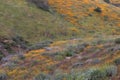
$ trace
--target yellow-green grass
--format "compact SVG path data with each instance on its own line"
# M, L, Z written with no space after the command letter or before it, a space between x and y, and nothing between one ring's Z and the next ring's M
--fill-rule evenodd
M75 26L61 18L62 17L58 14L54 13L52 14L48 12L42 10L38 8L34 5L27 2L25 1L27 0L1 0L0 3L0 35L3 36L11 37L12 36L19 35L23 37L27 40L31 42L31 43L40 42L38 41L48 40L53 39L51 40L65 39L73 37L73 35L75 36L79 36L79 34L84 33L80 31L82 30L78 30L78 32L76 32L72 30L70 30L71 27L75 27ZM74 35L75 34L77 35Z
M19 35L21 36L31 43L34 43L45 40L60 40L74 38L84 37L89 36L89 37L105 35L110 35L114 34L116 35L120 34L119 31L119 16L118 19L116 17L111 19L109 19L110 17L108 19L107 21L104 21L104 17L99 17L102 15L98 13L93 11L87 12L87 16L82 15L85 14L86 14L87 9L93 10L92 9L93 6L95 9L95 4L94 7L91 3L86 5L81 3L77 9L76 7L78 6L74 5L73 5L71 9L73 9L76 14L74 17L74 18L77 17L78 17L77 21L80 25L76 25L72 22L73 19L74 22L73 16L72 18L69 13L68 17L63 17L65 15L61 15L62 13L59 14L55 12L51 13L44 11L38 8L34 5L29 3L25 0L1 0L0 3L0 36L5 36L9 37L17 35ZM110 11L112 10L113 13L117 15L120 13L118 12L116 8L112 7ZM65 11L62 6L64 6L62 5L60 6L57 7ZM76 12L80 12L82 11L81 15L76 16L78 15L77 14ZM66 21L66 19L64 18L70 18L71 20ZM80 6L84 6L83 8L79 9ZM93 16L88 16L88 14L90 14ZM69 11L69 10L66 11L70 12ZM112 14L109 16L113 15L113 14ZM55 5L50 5L53 6ZM113 10L116 9L115 11ZM75 1L74 3L76 3ZM67 7L65 8L67 9ZM107 18L106 16L105 18ZM71 22L68 22L69 21Z

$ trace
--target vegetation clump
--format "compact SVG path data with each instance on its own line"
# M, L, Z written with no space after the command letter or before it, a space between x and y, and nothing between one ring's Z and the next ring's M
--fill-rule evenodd
M7 80L7 74L4 72L0 72L0 80Z
M106 75L106 77L112 77L117 75L117 67L113 65L111 65L106 67L105 66L104 71Z
M115 43L118 44L120 44L120 38L116 38L118 39L115 39Z
M35 80L50 80L50 76L44 73L41 73L37 75L34 79Z
M120 65L120 58L118 58L114 60L114 62L116 65Z
M98 7L93 10L99 13L103 12L102 11L100 7Z
M43 41L38 43L31 45L33 46L28 47L27 51L33 50L42 49L45 47L47 47L52 43L54 42L52 41Z
M105 75L101 70L97 69L91 69L87 72L88 76L88 80L103 80L105 77Z
M34 3L37 7L42 9L46 11L49 11L49 7L48 2L47 0L28 0L29 2Z
M110 3L110 0L104 0L105 2Z

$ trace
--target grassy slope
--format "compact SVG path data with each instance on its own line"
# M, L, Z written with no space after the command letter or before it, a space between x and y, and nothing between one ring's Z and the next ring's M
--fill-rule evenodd
M80 37L84 37L89 36L89 37L105 35L112 35L112 34L116 35L120 34L119 29L120 24L119 23L120 20L118 16L119 16L120 12L119 13L119 8L105 4L98 4L100 3L90 1L89 4L87 0L82 2L78 0L73 1L71 0L70 1L64 0L60 1L62 0L55 1L57 0L49 0L50 5L54 7L58 12L62 14L63 15L55 14L57 13L52 14L37 8L33 5L29 4L24 0L20 1L21 0L15 1L17 0L8 0L10 1L5 0L1 0L0 3L0 35L3 36L10 36L19 35L24 37L24 38L32 43L34 43L45 40L50 40L50 39L54 40L58 40ZM102 9L103 10L102 13L98 13L93 11L93 10L96 6L100 6ZM71 23L67 22L66 19L71 22ZM65 15L65 21L63 18ZM70 24L72 23L75 24L75 25ZM112 14L107 14L110 13Z
M106 14L109 12L105 12L105 15L109 16L108 20L104 22L103 19L103 14L100 14L93 11L94 7L90 7L89 6L93 6L92 4L96 5L94 3L90 4L86 3L89 1L85 0L83 1L87 1L79 6L85 6L80 9L81 16L79 13L77 14L79 18L76 19L80 21L80 25L79 23L74 23L74 19L70 16L71 14L71 8L70 10L68 5L68 7L64 9L63 7L67 7L62 5L61 6L62 2L61 1L64 3L65 0L59 0L61 2L52 4L54 6L58 6L54 8L60 13L62 13L58 10L62 8L62 11L68 10L63 14L67 16L68 17L66 17L68 21L72 22L77 26L74 26L62 19L56 15L54 16L44 11L38 9L33 5L27 5L25 1L7 0L1 0L0 3L0 25L1 29L0 32L1 35L12 36L16 34L16 33L22 36L31 42L36 42L42 40L51 39L42 35L41 34L42 31L43 35L47 31L49 31L57 36L55 39L68 38L72 37L71 34L75 35L76 34L80 35L78 36L83 36L88 35L77 43L76 40L61 41L55 42L51 45L52 51L50 51L51 54L57 51L57 52L61 51L67 46L71 44L71 45L75 45L81 43L90 43L93 41L98 42L96 41L100 39L104 39L108 41L108 43L102 44L91 45L85 48L85 52L84 50L83 53L92 49L95 48L95 52L96 52L96 48L101 51L97 54L95 55L98 57L94 57L94 58L98 58L102 60L104 62L105 59L105 63L99 63L96 67L108 64L111 64L114 60L115 59L120 57L120 52L118 51L113 52L114 55L111 60L111 54L106 55L104 55L110 52L106 52L104 53L104 50L107 51L107 48L103 46L106 44L111 45L111 41L109 44L109 39L114 39L112 38L116 36L112 36L108 38L105 37L107 36L97 38L97 40L91 37L91 36L101 34L105 34L109 35L113 34L118 35L120 34L119 30L119 26L118 21L119 23L119 16L118 18L119 13L119 9L111 5L112 9L110 9L111 14ZM70 71L72 65L70 64L78 63L77 57L73 57L69 60L67 60L67 64L66 65L66 60L64 57L62 61L58 60L56 60L52 57L48 55L47 54L47 58L45 55L41 55L41 53L50 53L44 49L39 49L41 50L35 50L31 51L26 54L23 54L24 58L21 59L20 57L16 55L11 57L8 62L4 63L0 66L0 75L1 73L5 74L4 73L8 75L8 80L33 80L33 78L41 72L50 73L51 73L51 71L55 70L54 65L56 66L58 71L59 70ZM93 58L89 56L93 56L94 52L93 50L93 53L83 54L83 55L86 59L86 55L88 60L92 58L93 60ZM84 65L82 69L85 67L85 69L87 69L95 66L96 65L86 64L88 65ZM68 35L64 36L64 35L63 31L67 32L64 28L67 28L68 32ZM88 7L90 8L90 12L87 13L86 12L88 8ZM87 14L92 13L92 17L88 16L89 15ZM67 0L70 4L72 0ZM120 72L115 78L119 77ZM87 17L82 13L86 13ZM112 47L116 46L113 43ZM74 8L75 11L78 8ZM109 49L112 46L108 46ZM55 65L59 63L59 66ZM61 24L63 28L61 29ZM63 33L58 33L60 31ZM73 0L76 1L80 1L78 0ZM58 49L55 47L58 46ZM118 69L120 70L119 67L118 65ZM56 0L52 0L52 1L56 1ZM57 5L55 4L59 4L61 5ZM114 79L112 80L116 80L118 79ZM77 2L76 5L78 5ZM92 32L96 31L95 32L95 33ZM114 11L115 8L115 13ZM68 12L67 14L65 13ZM111 15L114 14L116 15ZM111 23L112 25L109 24ZM80 55L82 54L77 54Z
M105 33L106 31L106 34L120 34L118 31L120 26L119 21L120 23L120 16L119 18L120 12L120 8L118 8L110 4L108 4L104 2L101 0L92 0L94 1L88 0L73 0L75 1L71 0L49 0L49 4L58 12L63 15L64 15L64 16L67 20L71 22L80 28L90 31L96 32L97 31L101 33ZM101 13L97 12L96 12L93 10L97 7L100 7L102 11Z
M37 8L33 5L29 4L24 0L6 0L1 0L0 3L0 35L3 36L10 36L19 35L24 37L24 38L32 43L44 40L48 40L51 39L55 40L68 38L72 37L73 31L68 28L73 27L75 27L74 26L60 17L59 15L55 14L51 14L47 12Z

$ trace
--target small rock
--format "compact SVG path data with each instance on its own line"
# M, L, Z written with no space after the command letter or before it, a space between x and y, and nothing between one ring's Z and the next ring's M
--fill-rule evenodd
M81 60L83 58L81 56L77 56L77 59Z
M116 46L115 49L114 47L115 51L120 50L120 45Z
M87 59L85 63L90 63L94 60L91 59L88 59L88 61Z
M72 58L70 57L66 57L67 60L70 60Z
M1 61L4 62L8 62L10 58L6 57L4 57L4 59L3 57Z
M9 64L7 63L5 63L1 65L1 67L5 67Z
M52 49L53 48L47 47L43 48L47 51L51 51Z
M84 63L81 62L73 64L72 68L73 66L73 68L80 67L84 65Z

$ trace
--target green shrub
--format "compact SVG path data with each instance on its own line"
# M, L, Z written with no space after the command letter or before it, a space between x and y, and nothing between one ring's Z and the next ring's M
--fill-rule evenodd
M61 55L56 55L55 58L55 60L63 60L65 58Z
M115 43L118 44L120 44L120 38L116 38L118 39L115 39Z
M8 67L8 69L12 70L18 65L14 62L11 62L7 63L6 67Z
M107 77L112 77L117 75L117 67L113 65L111 65L106 67L105 66L104 71Z
M105 73L99 69L93 68L85 71L73 72L71 72L73 73L69 75L67 80L104 80L105 78Z
M114 62L116 65L120 65L120 58L118 58L114 60Z
M64 71L58 70L57 69L54 73L54 75L53 75L51 80L68 80L68 76L70 76L68 74L63 72Z
M83 51L85 50L83 49L89 45L90 44L82 43L84 44L80 44L72 45L68 46L66 51L65 52L65 56L72 56L76 54L78 54Z
M72 75L72 79L70 80L87 80L89 78L87 78L85 73L83 72L77 72L79 73L74 73L74 75Z
M109 77L111 77L116 76L117 72L117 67L113 65L108 65L110 66L106 66L102 68L92 68L85 71L81 71L76 73L74 76L74 80L105 80Z
M19 54L17 55L18 59L23 60L25 59L25 56L23 54Z
M83 49L89 45L90 44L84 43L82 44L78 44L69 46L67 49L77 54L83 51L85 50Z
M11 45L14 46L20 45L20 48L26 49L28 47L29 43L28 41L24 40L24 38L18 35L16 35L12 37L13 43L9 44Z
M91 69L89 70L85 73L87 78L89 79L87 80L102 80L106 77L105 76L104 72L99 69Z
M100 80L104 78L104 77L103 73L99 70L94 70L96 71L91 72L90 76L90 80Z
M76 45L72 45L68 46L66 51L65 52L66 56L73 56L76 52L75 53L76 49Z
M37 43L33 45L28 48L28 51L33 50L41 49L45 47L47 47L53 42L51 41L42 41L44 42Z
M102 11L100 7L98 7L93 10L99 13L103 12Z
M4 56L0 50L0 62L1 60Z
M55 80L62 80L67 79L67 74L63 73L59 74L57 74L54 79Z
M56 56L58 56L58 55L62 58L73 56L75 53L71 50L64 50L66 51L58 52Z
M73 56L74 54L74 52L70 51L66 51L65 54L65 56L70 57L68 56Z
M7 74L4 72L0 72L0 80L7 80Z
M36 60L32 60L30 65L28 66L32 67L38 64L40 62Z
M59 71L54 72L53 76L52 74L51 76L43 73L41 73L34 78L34 80L108 80L109 76L110 77L116 76L117 72L117 67L113 65L109 65L105 66L101 68L92 68L82 71L76 71L78 72L74 71L72 72L68 74L69 73L64 73L64 72L57 70Z
M50 75L48 75L44 73L41 73L37 75L34 79L35 80L50 80Z

